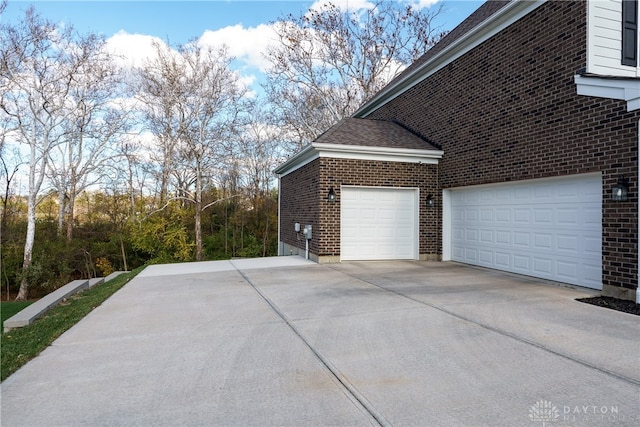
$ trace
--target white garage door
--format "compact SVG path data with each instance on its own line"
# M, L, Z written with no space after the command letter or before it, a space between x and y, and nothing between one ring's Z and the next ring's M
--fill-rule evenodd
M602 290L601 273L602 268L601 257L602 187L601 176L597 174L547 180L533 180L506 184L472 187L451 191L451 256L453 260Z
M341 187L341 260L348 260L418 259L418 189L413 189L354 187Z

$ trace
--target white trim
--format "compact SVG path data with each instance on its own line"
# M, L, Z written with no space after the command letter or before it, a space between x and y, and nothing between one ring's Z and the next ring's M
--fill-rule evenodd
M451 261L451 251L452 231L451 212L452 214L451 201L451 190L442 190L443 203L442 222L442 261Z
M278 206L277 217L278 229L277 233L278 237L278 255L284 255L284 250L283 243L281 237L281 226L280 222L281 216L281 178L278 174L277 180L278 178Z
M300 152L285 162L274 171L277 175L284 176L308 164L319 157L328 158L347 159L413 163L437 164L439 159L443 157L444 152L440 150L427 150L400 148L360 146L320 143L311 143Z
M380 92L354 113L353 117L365 117L379 108L423 81L438 71L494 36L536 9L547 1L545 0L537 0L533 1L514 1L509 3L435 55L411 73Z
M288 174L309 163L319 157L319 153L316 152L311 144L309 144L301 151L296 154L274 170L274 173L281 177Z
M636 79L630 79L608 78L605 76L589 76L575 75L574 78L578 95L590 96L613 99L623 100L627 102L627 111L630 112L640 109L640 80Z

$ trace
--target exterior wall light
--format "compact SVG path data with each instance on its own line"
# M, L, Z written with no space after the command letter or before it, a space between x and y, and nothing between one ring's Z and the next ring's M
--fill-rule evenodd
M616 184L612 188L612 200L617 201L624 202L628 200L629 180L623 176L621 176Z
M433 208L435 203L433 198L432 194L428 194L426 198L426 207L429 208Z
M333 187L331 187L326 198L328 202L332 203L336 201L336 195L334 190Z

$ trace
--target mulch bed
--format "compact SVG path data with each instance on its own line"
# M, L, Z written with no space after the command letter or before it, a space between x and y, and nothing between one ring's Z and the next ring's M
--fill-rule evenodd
M640 305L632 301L619 299L610 297L604 297L600 297L582 298L576 300L578 301L611 309L631 314L640 316Z

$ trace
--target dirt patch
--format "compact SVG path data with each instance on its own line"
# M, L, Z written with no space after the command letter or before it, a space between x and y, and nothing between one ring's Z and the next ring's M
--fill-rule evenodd
M600 297L582 298L576 300L578 301L623 312L631 314L640 316L640 305L632 301L619 299L610 297L604 297Z

